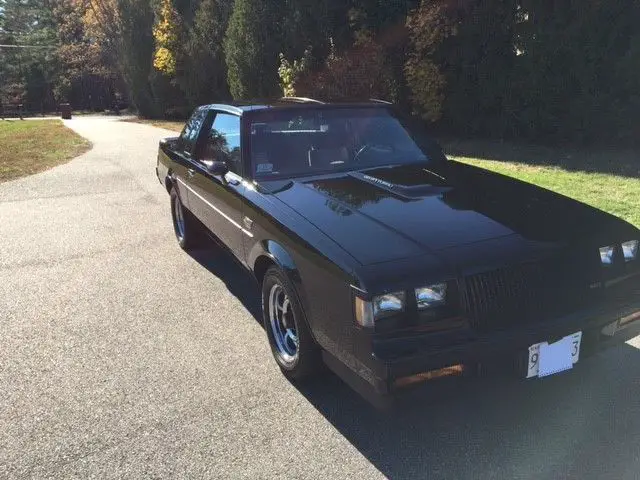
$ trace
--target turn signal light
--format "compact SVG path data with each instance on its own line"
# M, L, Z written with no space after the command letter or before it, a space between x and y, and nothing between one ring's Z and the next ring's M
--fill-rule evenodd
M635 321L640 321L640 311L627 316L622 318L619 321L619 326L626 325Z
M355 315L357 323L361 326L366 328L370 328L374 326L374 322L373 307L372 303L362 299L359 297L355 297Z
M413 375L399 378L394 381L394 387L401 388L422 383L427 381L449 376L461 376L464 372L464 365L459 364L439 369L428 371Z

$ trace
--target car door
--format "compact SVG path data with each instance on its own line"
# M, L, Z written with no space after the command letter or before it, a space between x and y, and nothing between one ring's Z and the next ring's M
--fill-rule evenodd
M211 122L209 120L211 113L207 108L197 108L185 125L171 154L174 163L172 167L173 171L173 175L178 193L183 204L191 211L190 193L188 186L192 179L192 176L195 171L193 164L193 155L196 149L201 129Z
M201 222L207 226L240 260L244 262L243 235L251 235L242 225L242 210L244 190L240 138L241 117L229 113L213 110L213 122L204 124L208 131L203 131L194 158L195 171L190 180L190 202L191 210ZM208 172L204 162L213 160L224 161L230 171L224 175L213 175Z

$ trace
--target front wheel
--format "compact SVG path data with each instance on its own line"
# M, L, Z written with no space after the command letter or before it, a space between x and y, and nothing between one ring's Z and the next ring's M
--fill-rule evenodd
M321 370L322 364L320 350L313 339L304 317L303 311L293 287L281 270L276 267L272 267L267 270L262 283L262 301L263 319L265 328L274 358L285 375L291 380L301 380L311 376Z

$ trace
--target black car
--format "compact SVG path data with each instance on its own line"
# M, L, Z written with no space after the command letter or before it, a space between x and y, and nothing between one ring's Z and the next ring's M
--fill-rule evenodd
M571 368L579 359L607 345L622 342L640 333L640 261L638 257L639 230L618 218L550 191L468 165L446 159L438 145L388 103L379 101L342 104L305 99L286 98L263 104L208 105L197 108L179 137L161 140L156 175L170 195L174 227L180 247L190 249L203 231L213 233L254 276L261 286L264 326L276 361L286 376L297 380L314 374L324 363L357 390L377 400L413 383L444 376L472 374L487 364L503 363L523 378L541 377Z

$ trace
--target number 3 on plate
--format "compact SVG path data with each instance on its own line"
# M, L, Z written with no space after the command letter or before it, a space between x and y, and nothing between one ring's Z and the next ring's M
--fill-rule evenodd
M572 361L574 364L578 362L579 358L581 343L582 331L574 333L571 337L572 347L571 353L572 357Z

